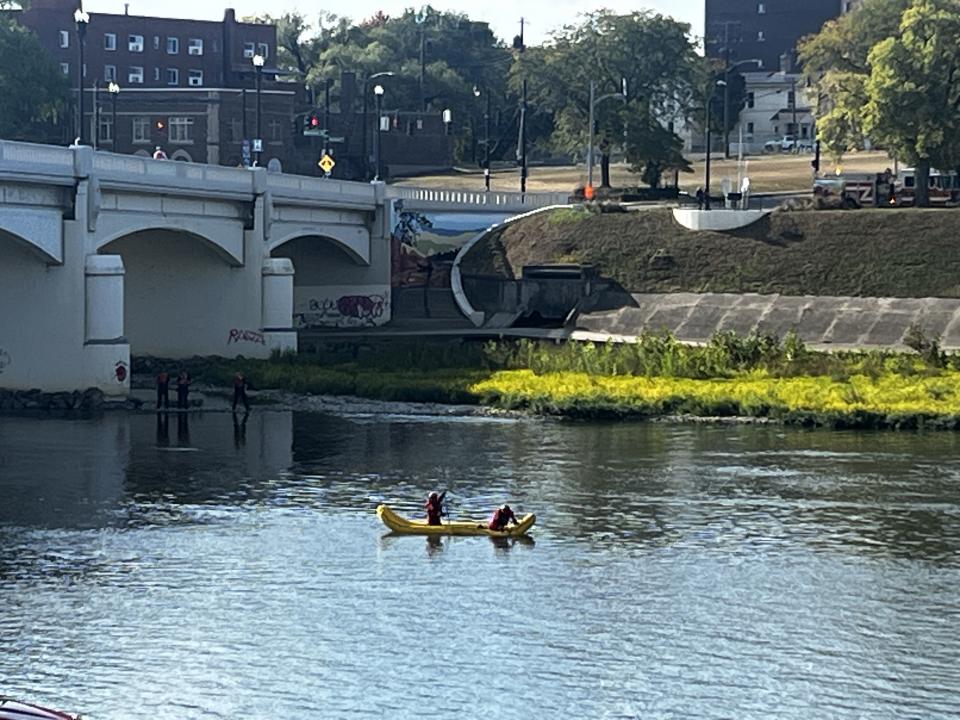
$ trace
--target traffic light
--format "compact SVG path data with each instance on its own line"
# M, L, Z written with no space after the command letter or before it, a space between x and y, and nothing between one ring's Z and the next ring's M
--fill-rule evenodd
M303 131L305 135L316 135L320 134L322 124L320 115L316 110L305 114L304 120Z

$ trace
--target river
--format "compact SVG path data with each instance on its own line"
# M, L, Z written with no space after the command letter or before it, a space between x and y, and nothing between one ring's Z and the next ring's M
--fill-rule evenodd
M257 410L236 425L229 413L207 412L160 421L151 414L110 414L87 420L0 416L0 693L82 714L88 720L148 718L454 718L519 714L540 718L941 719L960 717L960 438L952 434L813 432L770 426L574 423L520 419L361 414L332 415ZM388 536L373 511L380 501L413 514L433 488L449 488L454 515L485 515L503 500L539 516L530 541Z

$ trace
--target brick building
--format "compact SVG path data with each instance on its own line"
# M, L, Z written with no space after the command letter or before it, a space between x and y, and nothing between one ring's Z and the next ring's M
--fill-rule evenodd
M83 69L79 68L79 38L74 18L77 0L33 0L29 8L19 13L19 22L34 31L69 79L76 99L80 71L83 75L85 136L91 143L113 152L149 155L159 145L170 159L235 166L255 157L252 144L257 135L257 71L252 62L255 55L264 58L260 95L260 133L263 143L260 163L266 165L275 158L288 173L319 174L316 164L321 150L317 138L303 138L301 119L310 108L303 86L278 75L276 26L237 21L234 10L228 8L220 22L90 12L85 32ZM384 133L381 157L386 167L411 170L452 166L452 139L446 137L438 113L421 118L416 133L405 134L392 127ZM339 161L333 176L353 178L363 176L363 116L348 106L345 113L329 113L331 134L343 140L330 148ZM367 117L367 154L371 155L376 118L372 110ZM77 134L76 118L63 130L62 140L69 143ZM120 92L107 92L112 83Z
M705 45L708 56L722 61L727 60L732 64L755 59L761 61L759 68L768 72L791 71L798 40L809 34L817 33L825 22L840 15L852 0L729 0L705 0ZM786 66L781 66L781 59L786 59Z

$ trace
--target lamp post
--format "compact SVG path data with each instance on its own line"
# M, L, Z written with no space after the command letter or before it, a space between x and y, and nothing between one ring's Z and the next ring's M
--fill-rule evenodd
M377 126L375 138L375 174L374 181L380 181L381 173L381 163L382 103L384 92L383 85L377 84L373 90L376 100L377 122Z
M587 158L588 172L588 176L587 187L593 188L593 174L594 158L593 154L594 140L595 106L604 100L611 98L618 98L625 102L626 98L625 90L627 81L623 80L620 86L624 89L619 93L612 93L604 95L599 98L595 98L596 82L592 80L590 84L589 107L589 134Z
M113 151L117 153L118 143L118 136L119 136L117 120L117 101L120 90L120 86L114 81L110 81L108 85L108 91L111 97L112 113L112 133L111 138Z
M490 92L485 86L482 91L479 87L474 87L474 95L479 98L482 93L485 97L485 104L483 117L484 123L484 157L483 164L485 191L490 192Z
M725 87L727 82L720 80L711 86L706 105L706 141L705 174L704 201L703 210L711 210L710 197L710 176L711 154L711 105L716 87Z
M262 77L265 58L261 55L257 54L252 57L252 63L256 70L256 138L254 142L255 148L255 166L260 167L262 148Z
M79 63L77 71L78 83L78 127L77 142L81 145L85 144L84 119L84 50L86 30L89 22L89 15L79 6L74 13L74 18L76 25L76 30L78 39L79 59Z
M93 146L95 150L99 150L100 132L100 113L99 84L99 80L95 79L93 83L93 127L94 129L92 138L93 142Z
M363 81L362 90L362 120L361 145L363 169L363 180L369 179L369 161L367 139L369 131L368 124L368 94L367 89L370 81L383 77L391 77L396 74L391 71L383 71L372 74Z

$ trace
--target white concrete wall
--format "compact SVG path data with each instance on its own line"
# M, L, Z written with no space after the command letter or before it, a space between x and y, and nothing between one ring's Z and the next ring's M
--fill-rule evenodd
M222 254L201 238L172 231L142 231L105 245L102 251L122 256L126 270L124 299L126 331L132 354L177 358L199 355L266 357L270 353L262 331L261 292L261 264L252 232L244 232L247 257L256 257L257 261L238 267L229 266Z

